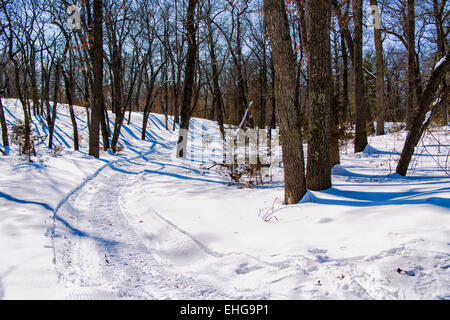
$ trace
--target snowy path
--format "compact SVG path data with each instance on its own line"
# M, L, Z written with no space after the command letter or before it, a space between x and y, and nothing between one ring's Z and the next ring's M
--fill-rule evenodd
M141 158L132 161L119 161L105 167L64 202L56 213L56 228L54 236L56 259L61 283L67 283L76 288L67 298L91 298L95 299L110 298L184 299L191 298L227 298L226 294L220 289L207 282L181 275L167 266L156 261L150 249L145 246L145 242L128 222L118 201L131 175L127 172L142 170L145 163Z

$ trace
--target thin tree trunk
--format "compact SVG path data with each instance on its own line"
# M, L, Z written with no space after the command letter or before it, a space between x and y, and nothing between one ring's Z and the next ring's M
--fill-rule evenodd
M275 129L276 127L276 104L275 85L275 70L273 60L273 54L270 60L271 75L272 79L271 86L271 113L271 117L269 123L269 129Z
M335 77L333 77L333 93L331 94L330 113L330 141L331 145L330 152L330 159L331 167L340 163L339 133L339 102L338 100L340 88L339 73L340 75L339 57L338 34L337 32L334 32L333 43L334 52L333 61L335 73Z
M30 71L31 89L32 93L33 111L33 115L35 116L40 113L39 112L39 106L38 95L36 73L36 63L35 58L36 60L36 55L35 50L32 50L30 62Z
M19 69L18 62L13 58L14 68L15 86L21 103L24 115L24 123L25 129L24 146L22 152L28 154L29 161L31 161L31 152L35 152L34 151L31 144L31 133L30 122L31 122L27 108L27 102L22 93L22 91L19 76Z
M148 89L145 106L144 105L143 117L143 121L141 135L141 139L145 141L146 131L149 116L153 102L153 97L152 99L154 86L154 82L153 78L150 82L150 85Z
M102 95L102 104L101 121L100 126L101 124L101 131L103 146L103 150L107 151L110 147L109 140L110 134L109 121L107 112L106 108L104 95Z
M224 129L223 102L222 95L219 84L219 74L217 64L218 64L215 52L215 47L213 39L213 31L211 25L211 21L209 18L208 23L208 39L209 45L210 57L212 72L213 96L213 103L216 111L217 119L221 133L224 134Z
M59 59L56 63L55 69L54 80L54 93L53 100L54 98L52 110L51 120L49 128L49 142L48 146L51 150L53 147L53 141L55 125L57 114L58 94L60 82L61 66L61 62Z
M260 74L260 119L259 124L260 128L264 128L266 124L266 116L267 94L267 60L266 49L267 48L263 47L263 54L261 67Z
M408 11L407 18L407 32L408 54L408 69L407 73L408 85L407 95L406 110L406 127L408 131L412 128L414 114L415 96L416 69L415 55L416 57L415 42L415 0L408 0L407 7Z
M345 40L344 35L341 31L341 42L342 58L343 62L342 79L343 84L342 88L343 92L343 106L342 117L343 121L347 121L348 119L349 102L348 85L348 60L346 43Z
M8 132L7 125L4 113L4 109L0 96L0 121L2 132L2 137L3 147L8 147L9 145Z
M79 150L79 144L78 129L75 115L73 105L72 93L73 87L73 80L72 65L71 56L69 62L70 66L69 75L67 75L63 71L63 75L65 86L65 90L67 101L69 108L70 116L72 124L73 132L74 148L75 152Z

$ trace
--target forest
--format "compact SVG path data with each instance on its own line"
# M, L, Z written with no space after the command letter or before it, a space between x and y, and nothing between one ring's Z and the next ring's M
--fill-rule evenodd
M166 241L197 246L193 254L213 256L221 261L227 256L222 247L195 235L197 227L211 228L212 218L202 216L198 226L179 216L182 211L198 214L202 209L190 207L194 200L208 209L209 200L197 197L212 190L212 197L223 195L239 203L236 210L257 211L264 223L284 223L279 213L287 210L285 220L293 219L296 206L314 204L321 221L331 221L327 206L367 206L358 201L368 201L381 208L396 206L431 206L448 213L449 159L450 5L447 0L60 0L2 0L0 7L0 122L1 126L0 165L4 174L0 190L0 200L14 212L20 206L33 206L52 213L53 227L48 228L55 254L63 260L57 268L67 278L87 271L70 271L75 258L64 253L74 246L78 253L98 247L93 264L109 264L116 252L143 252L133 247L117 249L112 241L99 236L91 221L111 221L111 227L128 225L122 215L108 217L108 212L129 203L127 221L141 221L129 229L139 234L123 241L131 245L132 239L151 231L138 229L146 214L138 203L147 203L159 232L170 228L172 237ZM219 149L231 142L232 146L243 138L243 163L234 157L225 161L226 151L198 164L188 158L194 150L202 150L214 140ZM356 296L341 295L341 286L333 287L330 295L342 298L391 298L412 297L410 290L391 296L366 288L366 295L353 286L350 291ZM427 298L450 298L448 274L432 276L444 283L425 292ZM211 297L291 298L299 296L291 290L283 295L212 292ZM106 278L113 285L93 298L109 298L112 291L119 297L142 297L125 285L116 289L114 279ZM280 150L281 158L265 164L261 155L251 157L251 141L257 142L257 149L266 142L269 156ZM260 268L261 260L244 261L240 255L231 259L239 266L233 274L244 274ZM440 240L449 243L447 218L437 214L430 230L444 225ZM373 187L372 183L394 183L393 193L376 189L366 199L363 193ZM322 265L331 262L314 242L305 252L313 253ZM145 244L152 253L166 250L166 244ZM35 189L49 190L28 199L34 192L24 188L28 182ZM89 271L79 287L84 287L97 276ZM198 146L190 141L197 132L209 132L202 136ZM152 202L138 192L151 187ZM124 190L135 177L143 180L133 188ZM161 259L177 266L176 259L167 254ZM207 268L189 264L189 274ZM58 245L58 233L72 235ZM149 289L143 297L162 298ZM167 179L151 182L145 174ZM0 300L3 296L2 271L0 267ZM91 199L89 206L72 209L82 205L85 197ZM255 227L255 240L266 232ZM309 298L324 298L319 292L313 291ZM220 280L207 278L219 287L225 286ZM168 210L167 215L156 210L158 204ZM226 132L239 132L239 138L226 136ZM268 273L279 261L264 267ZM178 280L182 283L195 283L194 279ZM69 221L78 214L77 226ZM100 190L89 198L90 189ZM228 189L218 190L220 184L228 185ZM288 237L288 247L297 241ZM254 141L248 132L256 132ZM290 258L283 262L292 267Z

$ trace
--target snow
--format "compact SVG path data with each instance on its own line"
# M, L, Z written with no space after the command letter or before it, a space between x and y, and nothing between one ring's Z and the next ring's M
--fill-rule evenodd
M0 298L7 299L336 299L450 299L450 182L447 161L450 143L449 127L432 129L415 152L409 177L401 177L394 172L407 132L401 131L382 136L369 136L369 145L363 153L353 154L351 145L342 149L341 164L333 168L333 188L320 192L310 191L297 205L283 206L282 168L271 169L272 180L257 188L244 188L231 183L217 167L210 168L210 158L221 154L201 156L203 138L191 140L205 131L212 137L219 137L216 123L200 119L191 119L188 155L196 154L195 162L175 157L178 132L164 130L164 116L151 113L146 141L139 140L142 113L133 113L130 126L124 123L120 142L125 148L117 155L102 151L100 160L87 156L87 139L86 116L82 108L75 108L82 138L80 152L71 151L71 125L67 107L61 104L56 124L55 142L65 147L61 156L54 156L43 144L38 147L38 156L31 164L20 158L13 145L8 156L0 156L0 279ZM21 118L21 108L15 100L3 99L8 123ZM48 130L34 117L34 126L41 136Z
M443 57L438 63L437 62L434 68L435 69L436 69L445 62L446 58L447 57Z

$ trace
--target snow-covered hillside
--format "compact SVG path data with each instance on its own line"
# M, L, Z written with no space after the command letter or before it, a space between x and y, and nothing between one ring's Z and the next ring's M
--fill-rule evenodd
M369 137L369 146L363 153L353 154L352 146L342 147L342 164L333 168L333 188L322 192L309 192L298 205L283 206L282 169L273 170L272 180L257 188L242 188L230 183L216 167L209 170L200 162L175 159L176 132L164 130L164 115L151 114L146 141L139 140L142 114L134 112L129 126L125 121L120 142L124 149L116 155L103 151L99 160L88 156L86 116L83 109L76 109L81 137L81 152L72 152L71 123L67 108L59 106L54 139L65 149L57 156L42 144L38 146L38 156L30 163L20 157L13 146L9 155L0 157L0 299L113 299L117 298L174 299L450 299L450 178L445 170L449 168L450 132L449 127L432 129L416 151L409 177L401 177L393 173L406 135L403 130L380 137ZM8 124L22 118L22 107L13 99L3 99ZM194 132L206 132L217 137L217 127L213 122L193 118L190 125ZM43 137L47 130L42 119L33 118L33 128ZM200 138L191 149L201 150Z

